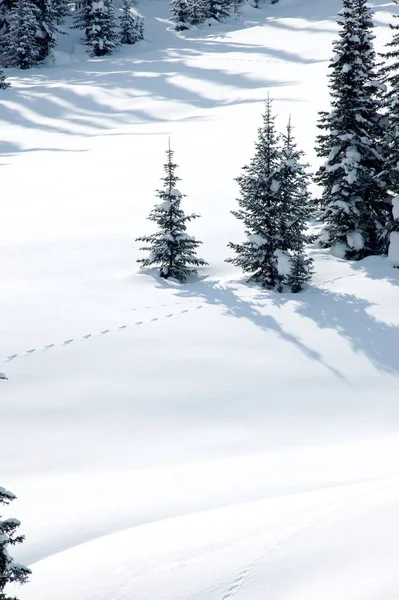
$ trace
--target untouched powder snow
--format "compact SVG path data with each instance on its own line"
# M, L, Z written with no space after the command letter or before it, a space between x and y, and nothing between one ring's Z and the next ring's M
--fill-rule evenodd
M19 496L3 513L21 520L26 542L12 551L15 559L32 567L31 583L13 592L22 600L357 600L395 600L398 594L399 442L399 273L386 258L372 258L353 264L313 248L316 273L311 284L301 295L274 294L246 284L238 271L223 261L230 255L226 243L243 239L243 231L229 211L237 207L235 178L251 156L266 96L274 97L279 126L283 127L291 114L299 141L315 167L314 144L317 112L328 107L326 78L339 0L284 0L260 10L247 7L241 20L178 34L169 27L167 1L147 0L141 7L146 19L146 40L107 59L89 59L78 41L79 31L63 38L54 64L22 72L9 70L13 87L0 95L0 166L2 186L2 228L0 242L0 370L8 379L0 380L0 484ZM153 230L147 218L159 186L169 136L175 153L184 209L201 215L188 232L204 242L200 254L211 264L196 281L182 285L136 271L139 246L132 240ZM392 2L375 0L379 49L388 39Z

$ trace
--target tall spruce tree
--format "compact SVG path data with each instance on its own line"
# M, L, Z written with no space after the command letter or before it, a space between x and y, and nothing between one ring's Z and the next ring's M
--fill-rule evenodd
M181 207L181 201L184 197L176 187L177 182L181 180L175 173L177 166L173 159L174 154L169 145L167 152L167 160L164 166L163 189L156 192L160 201L151 211L149 219L158 226L158 231L148 236L141 237L136 240L146 244L140 249L150 253L147 258L138 260L142 267L147 267L154 265L160 268L160 276L166 278L172 277L181 282L185 281L188 277L197 273L196 267L208 264L204 260L196 256L196 250L201 243L186 233L187 223L200 216L195 214L186 215Z
M189 0L171 0L170 4L171 12L171 19L175 25L174 28L178 31L182 31L188 29L191 23L191 9Z
M6 80L6 75L4 70L0 65L0 89L7 89L10 85Z
M284 136L279 135L275 126L275 118L272 112L272 101L268 99L263 117L263 126L258 129L258 138L255 144L255 154L248 165L243 168L243 174L236 178L240 189L239 209L231 213L245 224L246 240L240 244L230 243L229 247L235 251L237 256L226 261L240 267L245 273L250 273L249 281L257 282L266 288L282 291L285 284L289 285L293 291L299 291L311 275L311 262L306 256L304 250L306 239L306 221L309 215L309 194L308 189L309 177L306 172L306 165L302 163L303 152L298 150L292 134L292 127L290 123Z
M24 539L24 535L17 535L17 530L21 523L16 519L11 518L2 520L0 514L0 600L18 600L8 596L4 591L7 584L14 583L22 584L26 583L31 572L30 569L14 561L8 552L8 547L17 544L22 543ZM0 486L0 505L7 505L17 497L13 494Z
M40 18L38 7L30 0L16 0L8 16L8 30L4 36L3 45L5 58L8 66L27 69L37 64L40 59L40 48L38 43L37 34L40 29L39 16Z
M339 39L334 42L335 55L330 65L330 89L332 109L330 113L320 113L319 127L322 132L317 139L317 153L325 162L316 175L316 181L323 187L321 220L324 224L322 242L341 256L350 259L360 259L368 255L382 253L386 247L385 227L389 214L389 198L386 179L384 175L383 134L381 87L376 72L376 59L373 44L373 26L372 13L367 4L367 0L342 0L343 8L338 17L340 28Z

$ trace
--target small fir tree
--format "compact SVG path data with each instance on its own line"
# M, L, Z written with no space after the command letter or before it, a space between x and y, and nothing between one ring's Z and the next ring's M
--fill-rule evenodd
M191 23L191 9L190 5L189 0L171 0L170 4L171 10L171 19L175 25L175 30L182 31L188 29Z
M235 217L243 222L245 226L246 241L238 244L229 242L229 247L236 253L236 257L227 259L228 262L240 267L246 273L250 273L249 281L257 282L269 289L279 288L283 279L280 275L278 267L278 258L275 253L280 247L280 222L279 205L281 192L280 187L280 155L279 138L275 125L275 118L272 113L272 103L268 99L263 117L263 126L258 129L258 138L255 144L255 154L248 165L244 166L242 175L236 178L241 193L238 199L239 210L231 212Z
M37 39L37 33L40 29L39 20L39 12L34 3L29 0L16 0L9 14L8 19L9 26L3 40L4 53L8 66L24 69L30 68L38 63L40 59L40 51Z
M151 211L149 219L158 225L158 231L152 235L140 237L136 241L144 242L145 246L140 249L150 253L147 258L137 260L143 268L155 265L160 268L160 276L166 278L172 277L181 282L185 281L188 277L197 273L196 267L208 265L204 260L196 256L196 250L201 243L186 233L187 223L199 216L195 214L186 215L180 206L183 196L175 186L180 179L175 174L177 166L173 159L173 152L169 146L167 153L167 160L164 166L165 176L162 180L164 184L163 189L156 192L160 201Z
M142 39L142 33L141 28L142 24L142 20L139 16L134 14L132 9L133 5L132 0L123 0L122 7L121 6L122 13L120 20L120 42L123 44L127 44L131 45L136 43L138 40Z
M24 535L17 535L16 532L20 524L19 520L11 518L2 521L0 514L0 600L18 600L15 598L10 598L4 591L7 584L13 583L24 584L26 583L31 572L29 568L19 564L14 561L8 552L8 547L17 544L22 543L24 539ZM15 495L1 487L0 488L0 505L7 505L16 498Z
M7 89L10 85L6 80L6 75L4 70L0 65L0 89Z
M317 149L319 157L324 158L326 162L317 173L316 180L323 188L321 219L324 225L322 240L325 246L331 246L340 256L350 259L360 259L368 255L381 253L386 246L386 239L383 233L389 216L389 200L386 177L384 177L383 134L381 87L376 72L376 63L373 45L373 27L372 14L367 5L367 0L342 0L343 8L338 17L340 28L339 39L334 43L335 55L330 66L330 88L332 108L331 113L320 113L319 129L323 132L319 135Z

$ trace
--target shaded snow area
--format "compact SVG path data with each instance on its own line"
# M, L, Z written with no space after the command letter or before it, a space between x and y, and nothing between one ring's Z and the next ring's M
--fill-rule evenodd
M327 69L339 0L285 0L258 10L246 7L242 19L180 34L169 29L167 1L146 0L141 7L146 20L146 40L103 59L88 59L78 41L79 31L63 37L54 64L26 71L9 70L12 88L0 94L0 165L2 192L0 255L0 370L8 379L0 380L0 483L19 497L2 513L20 519L27 541L11 550L15 559L33 568L29 584L11 593L25 600L392 600L399 594L399 466L399 273L386 258L371 258L353 264L313 247L316 273L310 286L301 294L274 294L246 284L238 270L223 261L229 256L228 242L243 240L241 225L229 212L237 207L235 178L252 155L265 99L270 92L281 129L291 113L299 141L315 169L316 111L328 108ZM137 272L138 245L133 240L154 230L146 218L155 201L169 136L175 153L184 210L201 214L187 232L204 242L200 254L210 263L197 280L182 285ZM375 0L379 45L388 40L391 1ZM361 249L362 238L354 234L347 244Z

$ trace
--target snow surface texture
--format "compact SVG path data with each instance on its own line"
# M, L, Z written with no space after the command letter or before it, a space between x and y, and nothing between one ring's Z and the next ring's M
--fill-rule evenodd
M265 96L271 92L282 128L291 113L299 140L315 166L313 150L317 111L328 106L326 76L339 0L284 0L260 11L246 7L242 21L176 34L167 24L167 1L143 2L147 40L103 60L89 59L77 41L80 31L63 38L55 64L27 72L9 71L13 87L0 95L2 210L0 258L0 330L1 370L9 377L0 384L0 483L19 497L4 512L21 520L26 542L14 552L16 559L33 567L32 582L16 592L22 600L322 600L391 600L398 598L399 438L399 313L399 272L386 260L373 257L354 265L314 249L316 273L311 288L298 295L268 293L242 283L239 272L224 263L227 242L243 239L240 225L230 214L238 190L233 179L251 156ZM136 272L137 247L132 240L152 230L146 218L154 202L169 134L176 152L185 210L202 213L189 232L205 242L200 252L211 265L197 282L179 285ZM388 38L391 2L376 0L380 47Z
M399 232L392 232L390 235L390 242L389 246L388 257L390 261L394 266L399 267Z

